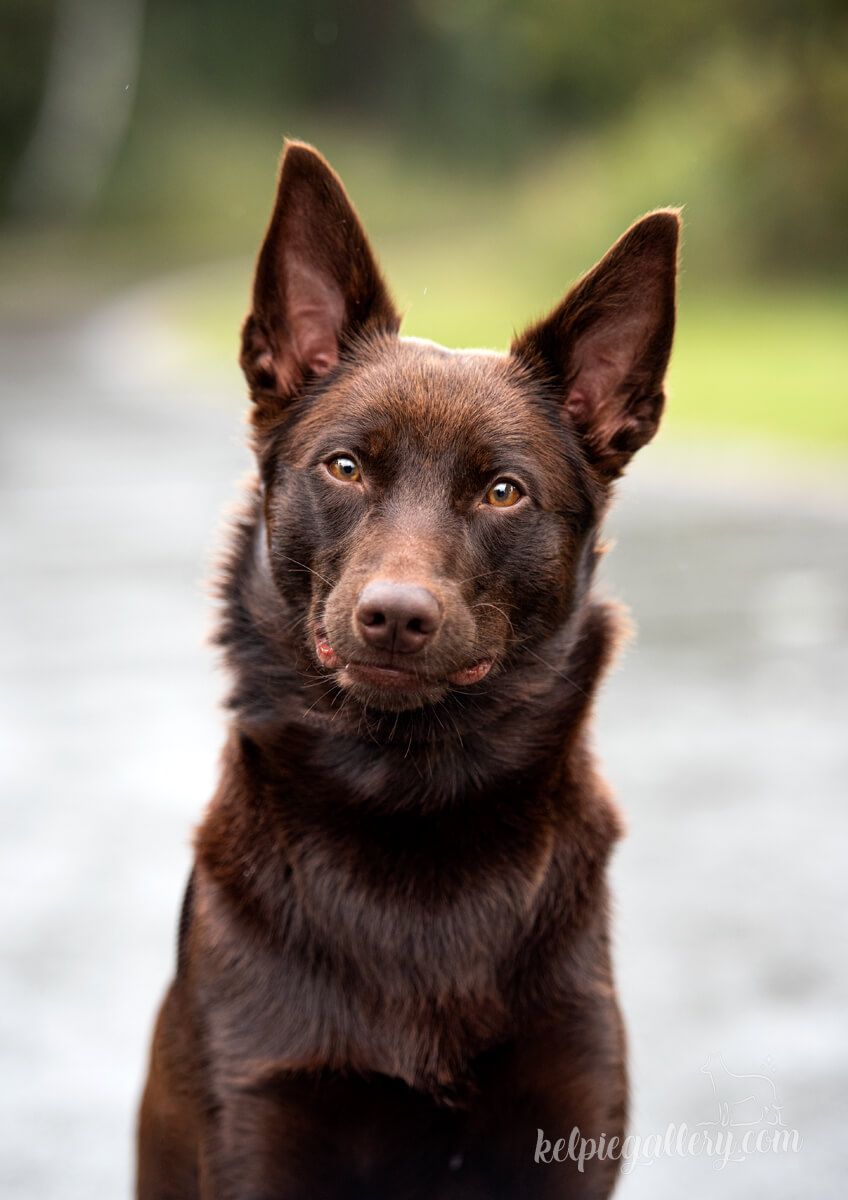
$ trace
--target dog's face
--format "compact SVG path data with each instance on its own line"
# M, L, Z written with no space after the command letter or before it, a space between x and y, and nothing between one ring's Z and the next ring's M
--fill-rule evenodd
M594 512L596 490L553 405L547 405L520 369L495 355L456 352L387 335L373 339L336 372L331 383L308 398L275 435L274 465L268 475L267 516L274 573L291 606L309 613L306 629L321 669L335 673L340 684L376 707L409 707L440 700L448 688L467 689L502 668L518 645L536 642L560 623L572 603L582 531Z
M587 557L610 484L629 458L656 430L663 403L662 385L673 332L677 215L663 211L639 221L548 318L517 339L508 355L452 350L397 335L399 322L360 225L336 176L314 150L294 143L285 151L274 215L258 261L253 306L244 328L242 361L252 392L271 571L296 630L302 669L326 675L360 703L391 712L436 704L450 692L484 695L510 667L566 623L588 578Z

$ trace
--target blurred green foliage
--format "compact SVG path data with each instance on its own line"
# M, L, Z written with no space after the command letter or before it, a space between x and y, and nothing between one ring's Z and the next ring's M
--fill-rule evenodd
M0 273L16 278L15 303L62 294L56 278L70 279L75 304L85 284L132 279L227 257L238 265L176 290L171 314L204 345L232 357L234 327L246 301L249 267L270 207L282 135L313 140L339 169L372 234L408 316L405 328L453 343L506 345L512 328L542 311L640 212L664 204L685 205L683 304L675 371L682 412L695 423L845 444L848 301L848 4L840 0L351 0L0 0L6 34L0 41L0 220ZM20 187L23 160L45 122L45 97L58 66L68 93L96 100L78 120L59 105L51 187ZM87 143L108 160L85 202L61 185ZM128 80L102 69L109 36L121 41ZM103 132L120 101L127 109L110 146ZM79 50L103 27L108 31L85 63Z
M485 177L493 184L540 159L597 141L609 156L626 136L634 169L646 144L648 166L671 196L709 210L710 242L731 248L717 263L773 272L832 274L848 266L848 7L843 0L431 0L203 0L148 0L140 22L138 80L129 128L88 220L164 223L179 204L184 218L226 225L228 192L249 187L276 152L279 134L338 125L370 135L389 156L423 161L427 171ZM49 43L62 7L86 5L86 0L2 0L4 96L0 120L0 195L6 195L28 127L35 121L49 59ZM203 150L217 145L221 130L219 162L202 161ZM87 0L87 8L114 7L116 0Z

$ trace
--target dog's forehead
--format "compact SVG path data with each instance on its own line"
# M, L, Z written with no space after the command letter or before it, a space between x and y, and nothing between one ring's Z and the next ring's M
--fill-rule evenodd
M413 442L429 454L537 449L540 442L550 443L550 427L515 364L505 355L483 350L453 350L416 338L378 339L350 364L343 377L318 399L307 423L313 431L335 425L340 433L348 432L360 443Z

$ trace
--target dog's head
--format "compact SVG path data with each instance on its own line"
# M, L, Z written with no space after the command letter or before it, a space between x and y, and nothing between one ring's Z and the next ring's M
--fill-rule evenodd
M654 436L663 407L663 381L673 337L678 214L655 212L637 222L550 315L515 340L508 354L453 350L397 335L400 321L355 212L335 174L314 149L292 142L284 154L274 213L258 260L251 313L244 324L241 362L251 389L269 558L274 584L285 600L303 671L324 673L349 695L380 710L414 709L441 701L450 691L485 693L514 664L564 625L588 584L594 537L610 485L634 452Z

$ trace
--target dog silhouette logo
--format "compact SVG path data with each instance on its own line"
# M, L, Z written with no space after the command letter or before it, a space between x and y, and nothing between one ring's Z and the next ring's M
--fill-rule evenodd
M717 1122L723 1128L772 1126L783 1127L782 1109L774 1083L768 1076L761 1074L737 1074L729 1069L722 1055L711 1054L700 1069L709 1079L712 1087L717 1113ZM716 1122L703 1122L700 1124L712 1124Z

